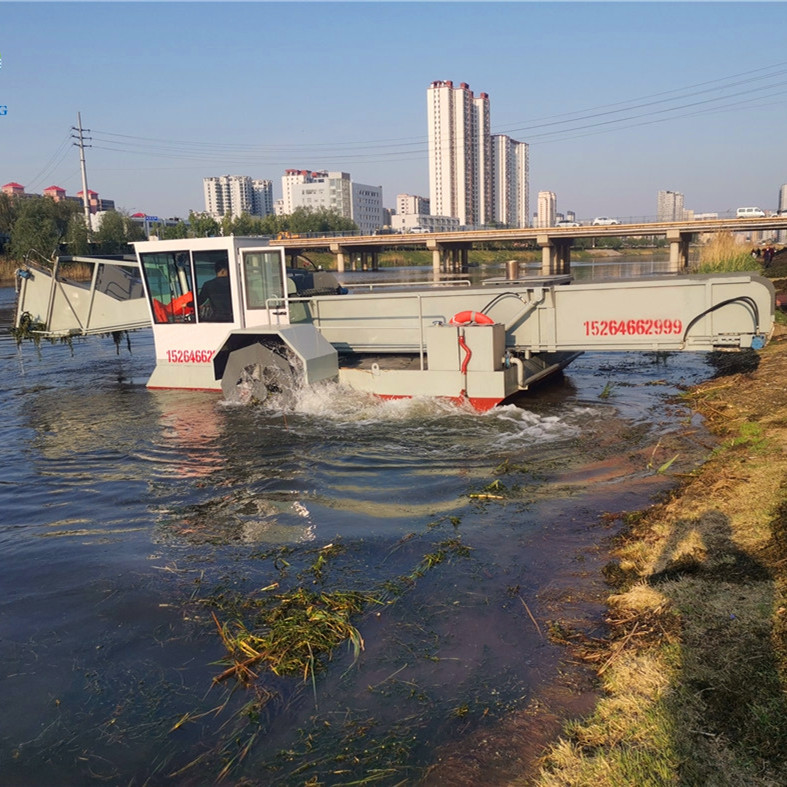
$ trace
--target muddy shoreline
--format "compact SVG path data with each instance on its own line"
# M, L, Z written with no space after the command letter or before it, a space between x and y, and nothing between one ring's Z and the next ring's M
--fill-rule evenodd
M737 371L734 365L686 393L686 401L702 418L718 444L708 459L659 502L619 517L620 530L613 540L604 573L608 580L607 635L600 639L588 638L581 632L567 638L568 658L596 666L582 673L595 689L596 707L581 722L569 724L509 783L551 785L599 783L660 783L787 784L784 678L787 674L787 474L787 330L777 324L771 343L759 355L757 364ZM635 751L639 762L633 767L631 753ZM669 731L691 728L676 736Z

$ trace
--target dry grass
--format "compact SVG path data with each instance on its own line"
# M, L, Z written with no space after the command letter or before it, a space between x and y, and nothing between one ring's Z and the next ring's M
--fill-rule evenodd
M699 261L692 266L692 272L701 273L709 273L731 271L759 271L761 267L759 260L751 258L751 248L739 242L732 232L715 233L706 244L700 247Z
M538 785L787 785L787 533L787 396L782 381L787 373L787 345L773 342L763 353L759 370L709 382L693 391L692 400L722 441L707 463L668 500L630 519L628 532L617 548L617 564L610 571L620 590L609 599L611 637L600 655L577 652L597 665L603 695L590 718L567 726L563 739L544 756Z

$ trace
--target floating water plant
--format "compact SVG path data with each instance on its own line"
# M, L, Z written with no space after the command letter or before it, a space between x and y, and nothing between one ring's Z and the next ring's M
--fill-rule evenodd
M213 680L219 682L233 676L244 682L249 682L257 677L252 668L262 662L278 676L300 676L305 680L322 668L338 645L348 641L356 659L363 648L363 640L358 630L350 621L351 616L361 612L366 604L375 600L370 596L355 592L314 593L301 587L282 594L273 594L266 600L258 601L256 619L250 627L239 619L222 624L214 617L221 638L230 655L233 664Z
M605 385L604 389L600 393L598 398L605 399L609 398L615 386L615 384L608 381Z

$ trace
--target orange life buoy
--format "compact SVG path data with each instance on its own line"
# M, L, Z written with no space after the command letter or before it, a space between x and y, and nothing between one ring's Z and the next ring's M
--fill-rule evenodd
M455 314L450 320L450 324L456 325L477 324L489 325L494 324L494 320L490 317L482 312L468 311L463 311Z

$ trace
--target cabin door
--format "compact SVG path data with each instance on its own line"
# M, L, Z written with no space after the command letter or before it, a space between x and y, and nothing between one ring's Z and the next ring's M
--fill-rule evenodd
M290 320L286 286L287 280L284 254L282 249L266 247L255 249L241 249L241 272L244 300L245 326L289 324Z

